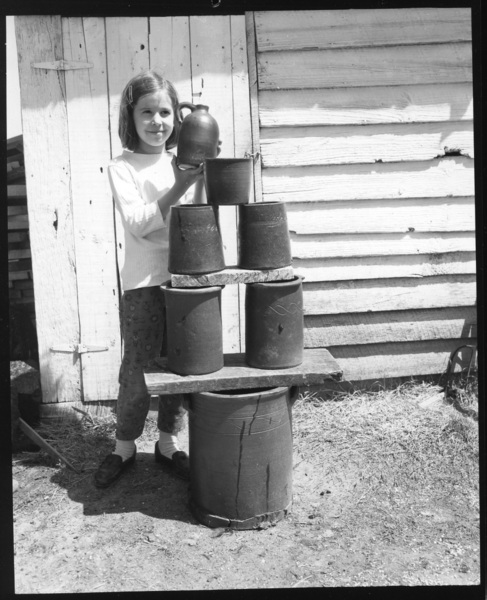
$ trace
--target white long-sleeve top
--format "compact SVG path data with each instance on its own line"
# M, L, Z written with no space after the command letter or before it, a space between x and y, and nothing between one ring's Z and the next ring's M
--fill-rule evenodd
M124 238L121 250L118 255L120 276L123 290L160 285L171 277L167 269L169 248L168 225L160 211L157 200L172 187L175 181L172 163L174 155L168 151L157 154L142 154L124 150L120 156L112 160L108 166L108 175L116 207L120 216L124 231ZM177 203L191 203L193 194L192 188Z

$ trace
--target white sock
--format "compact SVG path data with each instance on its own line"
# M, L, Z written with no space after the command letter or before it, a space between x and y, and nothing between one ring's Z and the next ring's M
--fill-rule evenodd
M120 440L116 439L116 447L113 453L122 457L123 461L127 460L133 455L136 448L135 441L133 440Z
M159 430L159 442L158 440L159 452L170 459L175 452L180 450L178 439L177 435L170 434Z

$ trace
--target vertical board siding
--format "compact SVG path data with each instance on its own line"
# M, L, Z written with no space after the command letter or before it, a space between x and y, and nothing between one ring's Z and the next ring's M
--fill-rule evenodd
M70 192L69 138L66 101L66 85L64 73L49 69L34 68L34 64L62 60L63 46L61 18L54 16L22 16L15 18L16 35L19 59L19 75L21 94L22 120L30 237L39 351L39 363L43 401L52 403L80 400L81 394L80 361L77 354L50 350L62 346L76 345L80 339L72 206Z
M120 99L123 89L130 79L138 73L149 68L149 40L148 19L144 17L110 17L105 19L106 38L109 112L111 157L116 157L123 151L118 132ZM116 249L120 261L123 253L124 233L119 212L115 210Z
M414 9L256 12L248 20L250 33L254 35L263 200L286 201L295 270L304 277L306 347L327 346L351 379L423 375L443 372L449 353L473 333L476 316L475 249L475 202L473 145L473 111L470 9Z
M43 402L115 400L118 389L118 373L122 347L119 317L119 284L117 272L117 256L123 249L124 238L119 216L114 209L106 171L110 158L119 155L123 149L117 132L121 91L132 76L150 67L157 70L174 83L182 101L207 104L220 125L223 157L243 156L252 150L252 142L245 20L244 15L219 17L145 17L69 18L36 16L16 18L16 33L18 42L26 168ZM226 286L223 303L224 351L241 351L240 294L237 286ZM220 214L227 262L236 264L236 212L233 206ZM79 343L108 349L101 352L75 352ZM32 63L52 62L52 69L34 69ZM68 61L68 67L57 70L54 61ZM76 62L86 65L78 69ZM62 347L63 352L50 350Z
M191 47L191 64L193 84L193 98L195 103L207 105L210 112L218 122L221 142L221 157L235 157L236 136L234 129L234 121L233 108L234 100L232 80L233 74L232 37L231 18L227 16L206 17L202 16L190 17ZM240 350L239 295L238 286L226 286L222 291L222 318L224 334L224 352L235 352ZM237 264L236 211L234 206L224 206L219 208L219 217L224 249L225 261L227 265ZM207 34L211 29L211 35Z
M113 203L107 176L106 166L110 158L110 148L105 43L105 26L103 18L72 18L63 20L64 58L68 60L93 63L93 68L66 71L67 117L70 145L71 184L80 330L81 342L87 346L106 347L104 351L80 354L84 400L96 401L116 398L118 390L118 375L121 357L121 341L119 329L119 293L117 277Z

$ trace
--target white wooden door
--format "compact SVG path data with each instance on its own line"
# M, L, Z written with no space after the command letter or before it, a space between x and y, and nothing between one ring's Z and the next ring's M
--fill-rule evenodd
M244 15L205 17L97 17L23 16L15 18L18 49L28 203L43 403L109 400L116 398L122 346L119 318L119 287L117 271L117 254L122 248L123 236L116 236L119 225L107 179L106 167L110 159L122 151L118 134L118 108L121 91L131 76L147 68L155 68L176 85L181 101L206 104L219 123L222 143L222 157L242 157L252 149ZM238 286L226 286L223 297L224 352L241 351L241 342ZM227 265L236 264L236 212L230 207L221 216Z

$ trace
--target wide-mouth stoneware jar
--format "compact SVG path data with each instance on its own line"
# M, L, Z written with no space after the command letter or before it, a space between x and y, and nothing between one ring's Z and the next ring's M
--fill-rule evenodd
M170 273L175 274L199 275L219 271L225 268L225 263L218 214L218 209L207 204L201 205L184 204L171 206L169 222L169 248L168 269Z
M290 238L285 203L273 201L271 202L259 202L239 205L238 238L238 267L245 269L275 269L291 265L292 261Z

